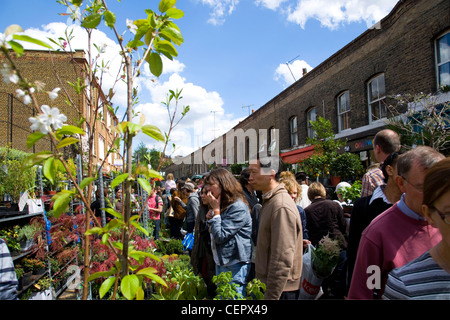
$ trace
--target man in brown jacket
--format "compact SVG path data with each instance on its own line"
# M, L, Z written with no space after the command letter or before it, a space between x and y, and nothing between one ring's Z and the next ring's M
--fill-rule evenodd
M257 190L261 190L263 194L263 203L260 215L258 229L255 261L256 277L267 285L264 299L298 299L302 270L303 240L301 220L297 207L285 188L278 180L279 175L268 163L266 158L249 165L250 173L249 183ZM271 161L277 161L275 156Z

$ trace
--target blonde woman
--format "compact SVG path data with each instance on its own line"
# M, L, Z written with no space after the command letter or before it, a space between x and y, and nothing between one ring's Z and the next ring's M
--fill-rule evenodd
M298 203L299 200L301 200L301 187L299 183L295 180L295 176L294 175L294 179L290 178L286 178L280 179L280 182L284 184L285 189L289 192L288 193L296 204L297 208L299 212L302 224L303 236L303 245L305 249L309 243L310 243L308 235L308 231L306 227L306 215L304 210Z

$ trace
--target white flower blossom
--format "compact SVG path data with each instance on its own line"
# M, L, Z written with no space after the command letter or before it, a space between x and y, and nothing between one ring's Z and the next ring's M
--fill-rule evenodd
M26 91L20 90L22 89L17 89L16 92L16 96L19 98L23 97L23 100L24 104L28 105L29 104L32 102L31 96L28 94L36 92L34 91L36 90L32 87Z
M46 123L44 118L41 115L37 117L30 117L29 120L32 124L29 128L33 131L39 131L44 134L47 134L50 130L50 126Z
M2 73L3 79L7 84L12 83L18 84L19 78L14 70L11 69L8 65L9 64L4 63L2 68L0 70L1 75Z
M7 44L7 42L11 41L13 39L12 35L7 35L7 36L3 34L1 34L0 37L0 46L3 46Z
M48 93L49 97L51 100L55 100L58 96L58 93L61 89L58 87L52 90L52 91Z
M126 24L128 28L129 30L130 28L130 32L133 32L131 33L136 34L137 29L138 29L136 25L132 22L135 22L132 20L126 19Z
M47 105L41 105L41 109L43 113L36 117L30 117L29 120L32 124L30 128L34 131L38 130L42 132L43 134L47 134L51 130L51 126L55 130L62 128L63 125L67 118L64 114L60 114L59 109L55 107L51 108Z

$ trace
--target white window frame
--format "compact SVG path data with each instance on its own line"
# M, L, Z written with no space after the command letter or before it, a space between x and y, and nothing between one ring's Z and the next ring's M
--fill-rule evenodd
M337 105L338 127L338 132L340 132L346 130L351 129L350 124L350 113L351 109L350 98L350 91L348 90L343 92L338 96L337 101ZM345 104L343 103L343 99L345 96Z
M317 117L316 116L316 108L314 107L312 107L308 109L306 115L307 123L306 128L307 126L307 136L310 138L314 138L315 134L315 133L311 124L311 121L316 121Z
M106 142L105 138L102 137L104 136L99 135L98 152L98 158L102 160L104 160L105 154L105 142Z
M373 77L368 81L367 86L368 108L369 124L374 122L381 121L387 118L387 108L385 103L386 95L385 79L384 72ZM373 118L373 105L375 105L379 108L378 113L380 115L380 108L382 113L384 112L380 118L376 119ZM377 97L372 97L371 88L373 83L376 82L378 94ZM379 94L379 86L380 82L379 81L382 77L383 83L384 91L382 95Z
M442 66L447 65L448 65L449 71L448 79L448 83L444 84L450 86L450 48L448 48L449 52L447 57L443 57L446 59L439 62L441 54L440 56L439 52L440 53L439 41L445 37L450 37L450 30L447 30L447 31L437 38L435 42L435 50L436 72L437 88L439 91L441 84L440 73L439 71Z
M297 116L293 116L289 119L289 123L290 139L291 147L294 147L298 145L298 127Z

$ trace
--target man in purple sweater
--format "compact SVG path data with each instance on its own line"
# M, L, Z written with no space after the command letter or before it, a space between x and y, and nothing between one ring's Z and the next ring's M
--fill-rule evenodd
M427 223L426 219L422 216L423 184L426 172L432 165L444 158L444 155L429 147L419 146L401 155L398 161L398 175L395 180L403 194L400 201L374 219L368 227L363 232L358 250L355 266L349 292L348 299L381 299L389 272L393 269L399 267L416 258L435 245L442 239L438 230Z

